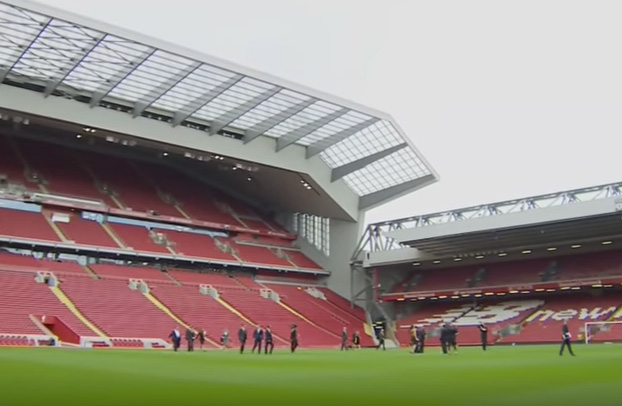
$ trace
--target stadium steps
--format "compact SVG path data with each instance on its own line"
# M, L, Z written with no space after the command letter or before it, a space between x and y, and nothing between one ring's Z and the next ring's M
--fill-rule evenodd
M68 296L64 293L60 287L56 286L49 286L50 289L61 302L78 318L81 322L87 326L97 335L101 337L107 338L107 335L104 333L82 313L75 305Z
M100 276L91 269L88 265L85 265L81 267L85 270L86 274L87 273L94 279L100 279Z
M101 225L102 227L109 236L118 244L120 248L127 248L126 244L109 225L107 222L102 222Z
M150 293L146 292L142 294L157 307L174 320L180 325L187 329L192 327L184 321L174 313L163 303L160 300ZM213 345L217 348L221 348L221 345L210 339L206 336L206 341Z
M28 316L32 323L36 325L42 332L42 333L47 335L56 337L56 335L49 330L37 317L31 314Z
M162 272L174 283L178 286L182 286L182 283L167 271L165 270Z
M294 315L305 321L307 323L317 328L318 329L323 331L330 335L340 339L340 336L322 327L310 320L306 317L280 300L275 302Z
M46 221L54 231L55 233L59 238L62 242L69 242L69 239L61 229L51 218L51 212L45 209L41 212Z

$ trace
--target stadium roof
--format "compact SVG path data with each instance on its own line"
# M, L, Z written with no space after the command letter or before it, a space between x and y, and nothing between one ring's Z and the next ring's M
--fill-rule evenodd
M133 117L146 116L153 113L173 126L192 124L207 126L206 138L225 130L239 133L245 146L260 136L275 137L277 152L294 144L305 147L307 159L318 155L332 171L332 182L342 179L355 194L362 197L374 195L374 201L385 201L393 196L422 187L438 179L437 174L396 123L389 115L205 55L132 32L26 0L0 0L0 83L19 85L42 92L45 96L56 95L90 103L92 107L108 103L118 103L130 106Z
M529 197L436 213L370 224L358 247L372 252L389 252L409 247L417 249L417 259L430 260L455 257L460 259L481 258L488 255L497 255L505 257L508 253L528 250L559 253L579 243L593 243L597 246L622 237L622 182ZM413 261L412 257L396 254L394 263ZM391 260L391 255L382 257Z

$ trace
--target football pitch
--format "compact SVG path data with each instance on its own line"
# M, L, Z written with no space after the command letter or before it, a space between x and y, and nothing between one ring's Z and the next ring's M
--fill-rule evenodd
M343 352L331 350L303 350L293 355L282 350L270 356L251 354L240 355L234 351L181 352L157 351L60 349L56 348L0 348L0 406L39 405L83 405L87 406L196 404L233 405L351 405L518 405L525 406L548 405L622 405L622 345L576 345L576 357L558 355L558 346L534 346L494 347L485 353L476 348L460 348L458 355L442 356L437 348L429 348L424 355L413 355L404 350L377 351L372 349Z

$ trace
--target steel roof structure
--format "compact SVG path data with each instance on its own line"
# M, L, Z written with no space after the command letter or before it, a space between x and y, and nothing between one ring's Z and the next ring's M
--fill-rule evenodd
M413 247L435 256L474 256L480 254L503 253L504 249L530 247L528 246L553 244L568 241L587 241L600 238L619 237L622 233L622 223L619 218L622 207L622 182L602 185L476 206L436 213L393 220L370 224L359 243L357 254L363 251L372 252L389 251L409 247ZM396 235L407 230L429 227L438 227L478 219L495 217L569 205L599 201L612 198L615 202L615 207L601 215L560 221L544 221L536 223L486 229L475 232L451 233L445 236L440 235L433 238L404 238L396 239Z
M107 103L129 106L129 112L135 117L151 117L151 113L173 126L197 124L206 129L205 137L212 136L225 130L240 134L243 145L249 147L257 137L266 136L276 139L276 150L280 151L294 144L306 148L306 158L317 156L332 170L332 182L342 179L355 194L362 197L386 191L385 200L406 190L414 190L437 180L438 175L391 117L368 108L183 48L25 0L0 0L0 83L26 87L40 92L45 96L60 96L88 103L93 107Z

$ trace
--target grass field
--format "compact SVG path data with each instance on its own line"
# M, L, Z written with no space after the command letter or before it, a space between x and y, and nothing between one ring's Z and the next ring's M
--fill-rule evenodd
M622 405L622 345L576 346L577 357L559 357L557 346L504 347L492 348L486 353L474 348L462 348L457 355L442 356L436 348L429 349L426 354L415 356L403 350L376 351L370 350L342 353L335 351L305 350L293 355L282 351L270 356L217 351L186 353L116 350L78 350L47 348L0 348L0 406L37 405L79 405L94 406L132 405L212 404L219 405L247 404L262 405L409 405L519 405L524 406L551 405Z

